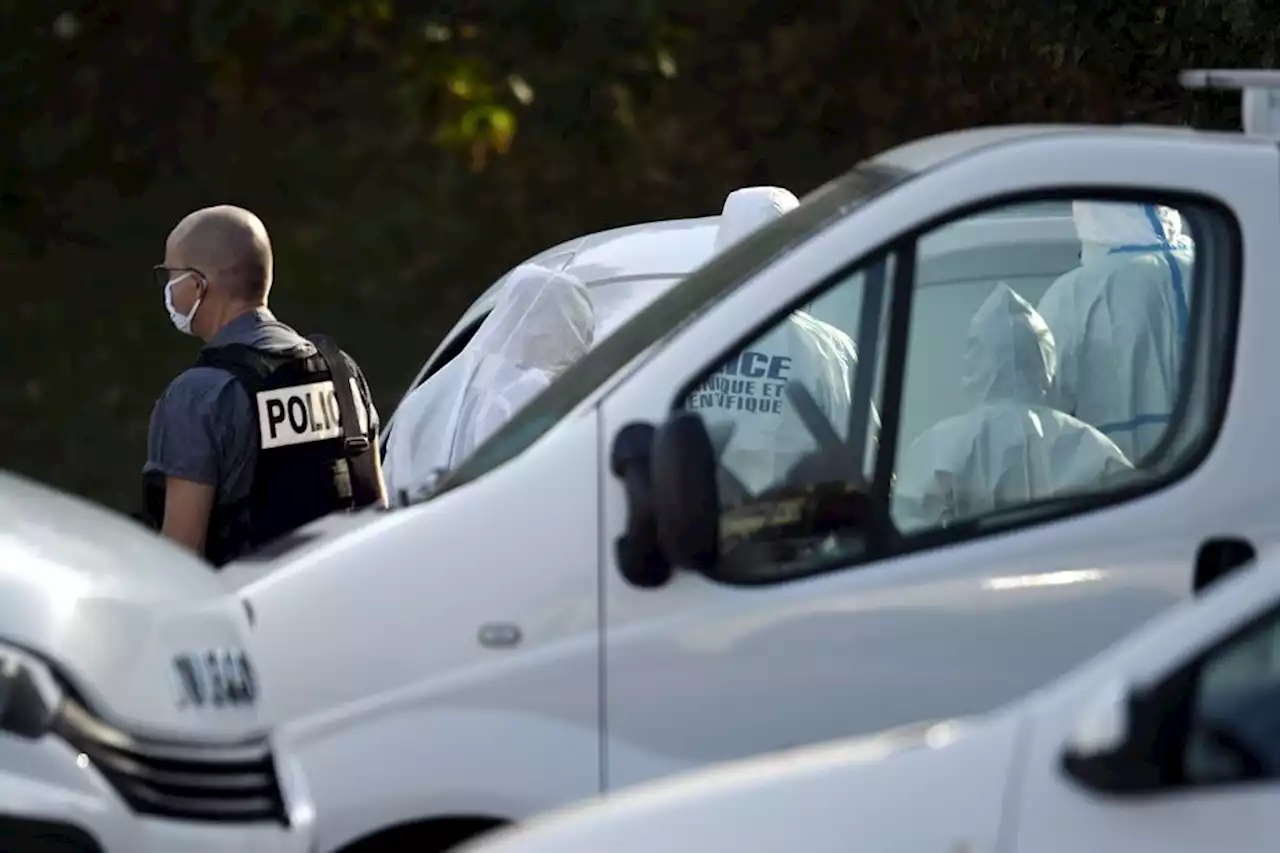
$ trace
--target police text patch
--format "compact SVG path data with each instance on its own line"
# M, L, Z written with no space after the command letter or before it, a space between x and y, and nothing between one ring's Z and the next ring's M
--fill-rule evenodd
M324 381L263 391L257 394L258 419L260 428L261 448L266 449L337 438L341 436L340 410L333 381ZM368 434L368 413L353 378L351 382L352 395L356 405L360 434Z
M693 410L719 410L767 415L780 415L783 410L786 383L791 379L792 357L748 350L741 353L695 389L686 403L686 408Z

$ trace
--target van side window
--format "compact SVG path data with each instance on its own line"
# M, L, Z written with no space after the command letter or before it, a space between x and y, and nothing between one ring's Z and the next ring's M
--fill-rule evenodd
M909 235L818 288L796 310L773 320L704 372L678 404L701 415L720 454L723 577L755 582L793 578L899 550L927 547L1056 517L1157 488L1188 472L1207 453L1225 405L1238 278L1237 229L1227 212L1206 202L1164 200L1154 193L1148 199L1058 198L1004 204L958 217L923 233Z

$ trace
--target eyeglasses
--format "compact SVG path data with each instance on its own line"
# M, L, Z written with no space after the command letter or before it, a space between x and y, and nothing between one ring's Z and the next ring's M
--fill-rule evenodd
M177 267L171 268L159 263L152 268L153 279L157 287L164 288L172 280L182 275L187 274L193 275L202 281L207 281L206 277L200 270L189 267Z

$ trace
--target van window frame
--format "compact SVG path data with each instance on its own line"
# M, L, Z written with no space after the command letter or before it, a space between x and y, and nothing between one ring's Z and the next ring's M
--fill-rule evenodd
M909 346L909 319L916 288L917 250L921 239L938 228L1000 207L1077 199L1168 205L1182 212L1206 213L1205 218L1224 227L1209 240L1197 239L1187 338L1195 344L1182 363L1181 389L1194 377L1210 396L1204 427L1174 466L1158 474L1102 491L1038 500L902 536L869 531L863 549L810 561L808 569L792 573L769 571L751 576L736 576L717 566L705 572L716 583L747 587L789 583L916 553L958 545L1100 511L1168 488L1197 470L1208 457L1222 432L1233 384L1243 282L1243 237L1236 212L1219 199L1191 192L1150 187L1121 189L1107 186L1078 185L996 195L943 212L862 254L747 330L707 361L705 368L679 387L668 409L679 412L688 396L718 368L742 349L838 285L872 266L888 264L893 274L880 285L893 288L889 295L888 343L883 356L883 394L894 394L895 412L880 411L881 424L875 469L868 485L873 501L890 496L899 438L898 420ZM1203 301L1210 296L1222 303L1212 311L1226 325L1219 338L1222 356L1215 362L1215 379L1199 378L1193 373L1205 342ZM1180 440L1194 394L1178 393L1166 432L1149 457L1158 459ZM770 515L770 501L752 503L762 517ZM857 341L859 355L872 345ZM793 497L778 499L779 508ZM877 507L889 515L889 506Z

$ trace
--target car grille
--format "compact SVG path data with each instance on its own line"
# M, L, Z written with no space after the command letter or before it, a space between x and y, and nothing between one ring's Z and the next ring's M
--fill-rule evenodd
M72 700L65 700L55 726L56 731L73 746L81 751L117 791L123 800L138 814L200 821L289 823L269 743L265 738L234 745L197 744L140 738L109 725Z

